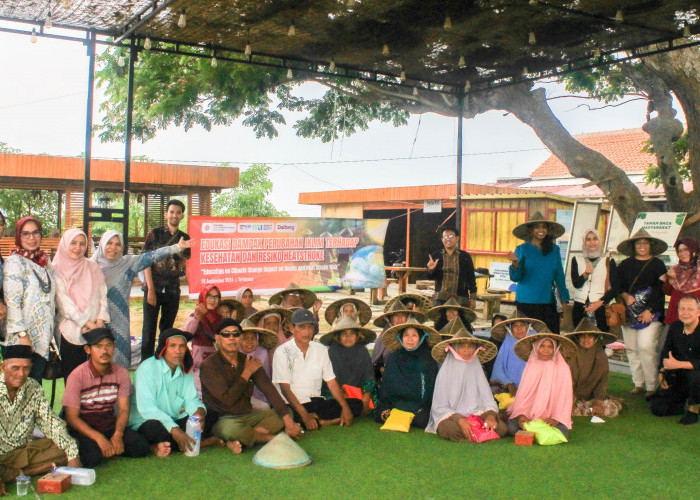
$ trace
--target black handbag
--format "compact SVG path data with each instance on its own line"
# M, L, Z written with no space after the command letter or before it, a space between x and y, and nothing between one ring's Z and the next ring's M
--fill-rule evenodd
M49 358L44 368L43 379L50 380L55 380L63 378L62 361L54 340L52 340L49 346Z

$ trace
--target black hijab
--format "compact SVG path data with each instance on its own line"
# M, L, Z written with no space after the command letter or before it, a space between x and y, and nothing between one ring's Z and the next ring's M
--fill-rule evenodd
M328 352L337 381L339 385L348 385L360 388L367 382L374 381L374 369L368 352L365 346L359 342L349 348L345 347L335 339L329 347Z
M380 399L383 405L415 413L422 408L429 408L431 404L436 376L438 371L438 365L431 355L431 348L427 341L423 341L418 348L412 351L408 351L403 347L389 354L386 363L382 383Z

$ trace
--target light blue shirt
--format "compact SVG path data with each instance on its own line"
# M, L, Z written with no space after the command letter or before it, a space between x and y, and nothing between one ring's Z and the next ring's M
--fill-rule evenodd
M516 269L511 265L509 269L510 280L517 283L516 294L516 302L530 304L553 304L552 282L556 283L561 295L563 303L568 303L570 299L566 285L559 246L553 245L552 251L544 256L539 247L528 241L516 247L515 254L518 258L518 268Z

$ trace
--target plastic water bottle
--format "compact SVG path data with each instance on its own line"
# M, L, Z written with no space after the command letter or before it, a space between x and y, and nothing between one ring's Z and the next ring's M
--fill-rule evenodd
M190 450L191 451L184 451L185 456L193 457L198 456L200 452L201 432L201 422L198 416L191 416L188 420L186 426L186 432L187 436L195 440L195 442Z
M67 474L71 476L71 484L76 485L83 485L88 486L94 484L96 478L95 469L81 468L62 466L64 467L54 467L52 473L63 474Z

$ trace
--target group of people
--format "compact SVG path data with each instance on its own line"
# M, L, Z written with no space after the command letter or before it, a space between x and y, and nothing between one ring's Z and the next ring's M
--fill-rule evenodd
M680 263L669 271L657 257L666 245L642 231L621 243L617 251L629 257L618 265L603 251L597 230L584 233L584 253L571 264L576 330L560 336L558 306L570 301L556 239L564 228L538 215L512 232L526 242L509 254L511 279L517 283L516 310L511 317L494 316L488 340L474 333L476 290L473 264L468 252L458 249L458 230L442 229L443 249L430 255L426 268L437 285L434 297L406 293L390 300L374 322L380 333L369 327L373 312L366 303L350 295L325 307L325 319L331 328L317 338L322 301L311 291L292 284L270 297L268 306L258 311L253 305L253 289L240 289L235 298L224 299L216 286L203 287L194 311L180 329L172 327L179 305L179 282L192 242L179 228L185 206L174 199L166 207L166 225L149 233L142 255L125 255L120 233L106 231L90 259L85 257L88 237L77 228L64 232L52 262L41 248L41 222L29 216L16 222L15 249L2 267L6 322L0 393L0 412L10 435L0 438L0 477L3 483L22 473L41 473L53 463L93 466L112 456L142 457L150 453L163 457L177 451L191 451L197 443L185 431L191 418L202 428L201 446L224 446L237 454L282 432L294 438L327 425L350 426L355 418L368 416L388 428L408 414L408 425L453 441L478 441L483 431L499 437L529 429L534 421L568 437L574 416L616 417L623 401L607 394L608 365L603 346L617 339L609 331L603 307L617 297L626 304L626 322L622 329L633 373L634 393L646 393L655 415L685 414L680 423L697 423L700 398L700 277L697 241L682 238L676 245ZM131 383L129 297L133 279L144 271L144 326L141 362ZM51 349L60 356L66 385L62 403L65 422L52 412L39 384ZM672 296L667 316L668 334L659 353L664 317L664 291ZM46 438L30 439L35 426ZM154 335L160 314L160 336Z

